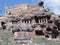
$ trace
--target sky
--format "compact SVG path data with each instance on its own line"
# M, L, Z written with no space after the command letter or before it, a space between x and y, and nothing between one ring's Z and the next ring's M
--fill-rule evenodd
M27 3L28 4L36 4L40 2L41 0L0 0L0 15L4 15L5 11L5 5L7 4L9 6L13 6L17 4ZM44 6L45 8L49 8L51 11L57 14L60 14L60 0L43 0L41 1L44 1Z

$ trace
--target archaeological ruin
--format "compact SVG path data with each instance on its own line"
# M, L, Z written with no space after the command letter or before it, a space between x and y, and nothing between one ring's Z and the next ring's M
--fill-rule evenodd
M51 38L60 38L60 18L57 18L55 13L55 14L49 10L48 8L46 8L43 6L44 2L41 1L39 4L36 4L37 5L33 4L31 5L31 4L18 4L18 5L16 5L14 7L12 7L11 6L9 7L6 5L6 7L5 7L5 15L3 17L0 17L0 28L8 31L11 31L13 33L15 39L13 39L17 41L17 40L22 40L22 42L20 42L21 43L23 42L23 40L31 40L31 38L32 36L36 35L36 36L45 36L46 38L50 38L51 37ZM24 42L24 43L27 42L27 41ZM22 40L22 39L24 39ZM19 42L19 41L18 41ZM29 42L29 41L28 41ZM30 42L31 42L31 41Z

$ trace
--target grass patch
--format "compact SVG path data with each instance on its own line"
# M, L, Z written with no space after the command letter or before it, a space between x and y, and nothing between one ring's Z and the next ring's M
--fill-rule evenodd
M4 30L0 30L0 45L14 45L14 41L13 38L12 32ZM47 39L40 36L33 36L32 39L34 44L39 44L43 45L43 43L46 45L60 45L60 41L47 40ZM19 44L15 44L16 45L21 45Z
M46 45L60 45L60 41L48 40L47 39L40 36L33 36L32 39L33 37L33 42L36 44L43 44L44 43Z

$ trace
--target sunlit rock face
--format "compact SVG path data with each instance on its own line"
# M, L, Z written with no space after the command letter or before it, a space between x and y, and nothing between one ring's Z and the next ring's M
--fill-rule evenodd
M59 35L59 30L60 30L60 18L56 18L56 16L55 16L56 14L55 14L49 10L48 8L44 8L43 4L45 3L41 2L39 4L36 4L36 5L30 5L30 4L19 4L19 5L16 5L14 7L8 7L7 5L5 9L5 16L0 18L0 25L2 29L4 29L4 30L9 30L9 31L12 31L14 35L16 34L16 38L18 34L17 34L17 31L19 33L19 32L24 32L24 33L27 35L27 33L25 33L25 32L28 32L29 36L31 36L32 35L33 36L33 35L39 35L40 36L40 32L41 32L41 35L43 33L44 36L46 37L49 38L49 36L52 38L53 37L53 38L57 38L58 35ZM3 23L2 23L3 22ZM54 37L53 36L54 36Z

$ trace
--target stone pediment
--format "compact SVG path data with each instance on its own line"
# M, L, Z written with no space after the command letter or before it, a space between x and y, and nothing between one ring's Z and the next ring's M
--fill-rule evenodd
M18 4L20 5L16 5L15 4L14 9L26 10L28 8L28 4Z

